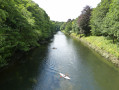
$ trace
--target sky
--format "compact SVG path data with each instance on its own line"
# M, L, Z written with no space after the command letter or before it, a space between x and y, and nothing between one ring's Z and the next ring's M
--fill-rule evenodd
M50 18L51 20L56 21L67 21L69 19L76 19L81 13L81 12L86 5L88 5L92 7L93 8L97 6L97 4L101 2L101 0L32 0L35 2L39 5L39 7L43 8L46 12Z

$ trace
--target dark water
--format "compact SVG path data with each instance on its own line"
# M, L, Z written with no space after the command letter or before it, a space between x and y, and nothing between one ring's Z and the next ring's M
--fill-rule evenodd
M104 58L99 55L92 50L88 48L81 43L77 40L70 38L72 37L65 36L62 32L58 32L54 37L54 38L51 43L48 44L40 47L31 52L21 60L20 61L20 62L15 65L10 67L4 71L0 73L0 90L119 90L119 72L113 68L113 65L108 64L104 62ZM71 79L72 80L67 80L63 78L60 77L59 72L61 72L65 74L68 74ZM55 47L58 49L53 49L51 48Z

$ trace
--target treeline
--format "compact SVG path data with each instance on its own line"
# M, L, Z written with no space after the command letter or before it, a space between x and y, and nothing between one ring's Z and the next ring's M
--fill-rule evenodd
M89 6L84 7L84 8L81 13L81 15L74 20L70 20L70 19L61 26L61 30L63 30L67 33L69 34L74 33L82 35L82 34L86 36L90 35L103 36L108 37L112 39L113 39L113 44L115 40L119 40L119 1L117 0L100 0L102 1L98 4L96 8L92 8Z
M49 17L43 9L39 7L36 3L31 0L0 0L0 67L7 65L10 59L8 58L10 57L16 53L19 52L23 52L28 51L32 48L40 45L38 44L48 40L48 39L54 35L52 34L56 32L57 25L56 27L55 23L57 22L50 21L50 19Z
M82 11L80 16L75 19L71 20L72 19L68 19L68 21L61 25L60 29L65 31L65 32L69 34L74 33L82 35L80 34L82 34L86 35L84 36L90 35L91 31L90 30L91 28L89 24L90 24L90 18L92 10L93 9L89 7L91 6L88 6L84 7L84 9Z
M61 28L62 24L64 24L64 22L54 21L52 21L54 26L54 29L52 30L59 31L60 31L60 26Z

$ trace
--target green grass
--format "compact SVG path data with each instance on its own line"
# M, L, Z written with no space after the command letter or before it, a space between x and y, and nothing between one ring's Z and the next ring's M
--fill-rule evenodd
M119 57L119 45L116 43L114 43L114 45L112 40L107 38L108 37L100 36L92 36L84 37L84 35L78 35L74 33L72 33L71 36L73 36L77 38L80 38L78 37L83 36L82 39L86 41L87 42L88 42L93 46L97 47L109 53L110 54L111 54L117 57L118 59Z
M81 36L82 36L84 37L80 38L87 42L91 44L92 46L97 47L109 53L110 54L111 54L116 57L119 58L119 45L117 43L113 43L113 40L103 36L91 36L85 37L83 36L85 35L81 34L78 35L74 33L72 33L71 36L78 38Z
M81 38L84 39L86 41L99 48L106 51L107 52L119 58L119 46L118 48L116 43L114 44L113 45L113 41L106 38L107 37L99 36L90 36L89 37L85 37Z
M84 34L81 34L71 33L71 37L72 36L77 38L84 37Z

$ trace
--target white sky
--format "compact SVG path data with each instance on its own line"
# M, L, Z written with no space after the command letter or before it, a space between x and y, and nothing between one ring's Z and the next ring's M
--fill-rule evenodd
M39 5L39 7L43 8L46 12L50 18L51 20L58 21L67 21L69 19L74 19L78 17L81 13L81 12L86 5L88 5L94 8L94 7L98 6L96 5L102 1L100 0L32 0L35 2Z

